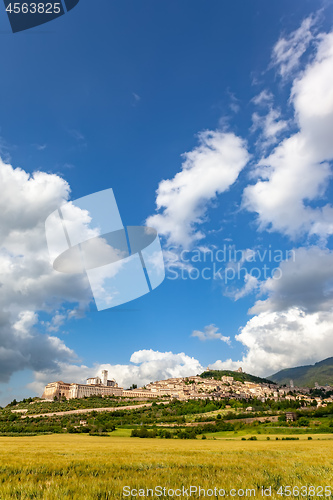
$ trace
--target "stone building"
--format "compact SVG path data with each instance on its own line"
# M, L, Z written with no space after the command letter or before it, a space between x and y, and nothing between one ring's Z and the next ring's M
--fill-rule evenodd
M69 397L69 392L71 384L69 383L65 383L61 381L56 381L58 382L54 382L47 384L44 390L42 397L44 399L54 400L54 398L60 399L61 397L65 397L67 400Z
M118 387L118 385L115 380L108 380L108 371L103 369L102 377L94 377L88 378L86 384L70 383L65 383L61 381L56 382L52 382L46 385L42 397L43 399L54 400L55 398L59 399L63 397L67 399L80 398L96 395L107 396L123 396L123 388Z
M135 389L123 390L121 395L124 397L132 398L145 399L154 399L159 397L159 394L156 393L146 389L138 388L140 389Z

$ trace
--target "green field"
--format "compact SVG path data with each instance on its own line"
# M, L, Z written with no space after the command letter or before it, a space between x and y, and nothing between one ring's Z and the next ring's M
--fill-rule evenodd
M124 437L124 430L113 432L110 437L66 434L28 437L1 437L0 480L0 499L96 499L129 498L122 495L123 486L146 489L160 486L169 489L193 486L200 486L206 489L217 487L225 490L254 488L257 497L263 498L260 491L262 486L266 488L272 486L272 498L285 498L275 493L280 486L325 486L333 484L333 444L332 435L313 435L313 440L308 440L308 436L302 435L298 441L266 440L266 436L259 435L257 441L243 441L237 436L226 438L217 434L211 439L182 440L146 439ZM291 498L314 498L310 494ZM172 498L167 494L156 498ZM200 498L194 493L191 498Z

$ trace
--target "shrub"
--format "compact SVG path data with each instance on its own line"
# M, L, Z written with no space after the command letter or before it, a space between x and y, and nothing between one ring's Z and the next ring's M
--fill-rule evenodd
M169 439L171 439L173 436L171 432L167 430L163 429L160 429L157 434L160 438Z
M177 433L177 437L180 439L196 439L196 434L194 430L182 430L184 431L180 431Z
M308 418L304 417L300 417L298 421L298 425L303 426L308 426L310 422L310 420Z
M148 438L155 438L157 434L155 430L150 431L144 427L139 428L141 429L133 429L131 433L131 437Z

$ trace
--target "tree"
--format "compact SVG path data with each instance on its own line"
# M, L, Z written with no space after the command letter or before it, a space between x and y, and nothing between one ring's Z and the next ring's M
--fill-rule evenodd
M310 422L308 418L304 417L300 417L298 421L298 425L303 426L308 426Z

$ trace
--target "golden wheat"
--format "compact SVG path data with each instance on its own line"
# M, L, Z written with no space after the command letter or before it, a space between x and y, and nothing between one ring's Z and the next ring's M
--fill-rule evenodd
M303 435L299 441L267 441L264 436L257 441L243 441L239 439L171 440L116 437L99 437L84 435L51 435L30 437L1 437L0 480L0 499L71 499L78 500L125 498L122 493L124 485L135 489L161 486L170 489L193 486L200 486L206 489L217 487L225 490L255 488L257 496L261 498L260 488L272 486L273 493L281 486L308 485L321 486L332 485L333 473L333 441L324 436L316 436L310 441ZM269 498L285 498L275 493ZM170 498L166 495L160 498ZM199 498L194 495L190 498Z

